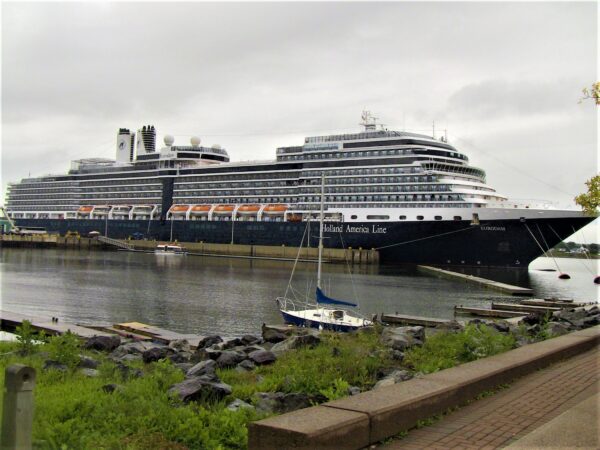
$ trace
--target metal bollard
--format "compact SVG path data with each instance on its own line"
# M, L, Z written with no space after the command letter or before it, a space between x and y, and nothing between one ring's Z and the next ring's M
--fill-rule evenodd
M30 450L32 447L32 429L34 402L33 391L35 384L36 374L35 369L21 364L15 364L6 368L5 373L5 380L3 406L2 429L2 433L0 437L0 450Z

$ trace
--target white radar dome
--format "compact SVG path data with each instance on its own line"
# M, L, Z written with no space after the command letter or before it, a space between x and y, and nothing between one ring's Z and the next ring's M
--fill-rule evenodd
M165 145L170 146L172 146L174 142L174 137L171 135L165 135L164 137L164 141Z
M201 139L197 136L192 136L190 140L191 144L193 147L197 147L200 145L201 141Z
M218 144L214 144L213 146L212 144L212 149L221 149L221 146Z

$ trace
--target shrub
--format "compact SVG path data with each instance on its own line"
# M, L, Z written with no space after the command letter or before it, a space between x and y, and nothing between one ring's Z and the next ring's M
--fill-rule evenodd
M51 337L48 342L47 346L51 359L55 360L65 365L70 368L75 368L81 359L79 355L81 348L81 343L78 337L70 331L68 331L61 335Z
M36 334L32 326L31 322L27 320L23 320L22 325L17 327L16 328L17 349L20 353L24 355L28 355L32 354L38 342L36 339Z
M503 334L488 326L467 325L463 331L459 333L444 332L438 333L428 339L422 347L414 347L406 352L404 361L417 371L425 373L429 373L455 366L462 363L504 352L514 347L515 341L513 336Z

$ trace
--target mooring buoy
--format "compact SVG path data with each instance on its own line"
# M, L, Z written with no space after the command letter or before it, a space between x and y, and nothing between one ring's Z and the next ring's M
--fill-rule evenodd
M557 277L560 279L569 279L571 278L568 274L564 273L562 273Z

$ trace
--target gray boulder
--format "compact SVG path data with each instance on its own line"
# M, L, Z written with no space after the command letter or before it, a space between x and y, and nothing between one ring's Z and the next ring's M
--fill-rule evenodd
M168 355L168 358L171 362L176 363L184 363L189 362L192 355L189 353L185 352L181 351L183 352L179 352Z
M595 315L589 316L584 319L583 320L583 326L587 328L588 327L594 326L600 324L600 313L599 315Z
M548 333L552 336L560 336L569 333L570 329L569 325L568 325L563 322L548 322L547 327Z
M228 350L233 349L236 347L242 347L245 345L241 339L239 338L233 338L225 341L221 344L221 348L224 350Z
M88 357L84 355L80 355L80 360L77 367L82 368L97 369L100 363L96 360L92 358Z
M220 336L216 335L212 335L202 338L199 342L197 349L202 349L207 348L215 344L217 344L223 342L223 340Z
M246 346L250 345L254 345L262 343L262 338L252 335L245 335L241 337L242 344Z
M230 351L223 351L219 357L217 358L216 363L217 367L222 368L234 367L235 366L242 361L247 358L246 354L242 352Z
M423 345L425 338L425 331L424 327L418 326L412 327L403 327L385 328L381 336L381 342L385 345L395 350L403 351L415 345Z
M114 359L118 359L128 354L137 354L141 355L145 351L155 346L155 344L149 342L137 341L138 342L133 342L122 344L111 353L110 357Z
M57 370L62 372L66 372L68 369L66 365L54 360L46 360L43 364L42 368L44 369L42 370Z
M376 383L373 389L378 389L386 386L390 386L400 382L410 380L408 379L414 378L412 374L405 370L395 370Z
M581 325L583 324L582 320L586 318L588 314L584 308L579 308L575 309L562 309L558 311L552 312L552 318L561 321L565 321L577 326L577 324Z
M275 354L271 351L262 350L258 350L253 352L248 355L249 359L257 365L266 365L275 362L277 358Z
M185 374L193 367L194 367L194 364L185 362L186 363L175 363L174 366L176 367L180 370Z
M227 409L233 411L237 411L243 409L252 409L250 410L256 409L251 405L239 399L235 399L234 401L230 403L227 407Z
M182 352L191 353L191 348L189 342L185 339L181 339L179 340L174 340L169 343L168 347L176 351L177 352Z
M83 375L90 378L94 378L98 377L100 373L99 372L98 370L89 368L83 368L79 370Z
M258 345L250 345L243 348L244 353L249 354L255 351L256 351L263 350L261 351L267 350L263 347Z
M348 394L352 396L357 395L361 393L361 389L359 387L355 386L349 386L348 390Z
M262 338L267 342L275 343L280 342L291 336L293 333L293 328L284 326L268 326L264 324L262 326Z
M208 373L214 374L217 365L215 361L210 359L201 362L195 365L187 371L186 376L189 377L194 377L204 375Z
M113 358L111 359L116 360L124 363L126 362L141 361L142 359L142 354L140 353L133 354L127 354L122 356L122 357L117 358Z
M277 343L271 348L271 352L278 356L290 350L295 349L302 347L307 346L312 348L319 344L321 340L319 336L315 334L305 334L307 335L293 336L283 341Z
M173 354L174 354L174 350L168 347L160 347L156 346L143 352L142 357L144 363L148 363L155 362L168 357Z
M108 336L95 336L88 338L84 345L84 348L91 349L99 351L110 352L120 346L121 340L119 336L115 335Z
M223 383L208 381L199 377L194 377L184 380L183 382L173 385L168 391L170 395L176 396L186 403L193 401L218 401L231 394L232 390L230 386Z
M254 362L249 359L245 359L245 360L241 362L236 366L236 370L246 372L255 369L256 365L255 366Z

